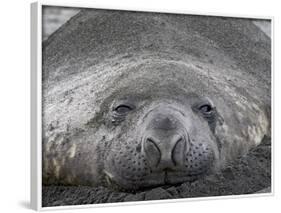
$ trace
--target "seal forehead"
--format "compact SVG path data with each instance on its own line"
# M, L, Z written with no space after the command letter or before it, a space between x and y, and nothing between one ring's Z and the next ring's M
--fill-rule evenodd
M194 92L198 94L204 94L204 90L208 91L207 90L207 82L208 76L202 74L201 76L197 74L193 67L188 64L180 63L173 61L167 61L163 60L158 62L152 61L145 61L136 66L127 69L126 73L128 73L125 79L121 74L113 83L115 89L123 85L134 85L137 89L141 91L145 89L150 88L152 93L159 88L163 89L166 87L167 92L171 92L175 84L177 88L186 89L189 93Z

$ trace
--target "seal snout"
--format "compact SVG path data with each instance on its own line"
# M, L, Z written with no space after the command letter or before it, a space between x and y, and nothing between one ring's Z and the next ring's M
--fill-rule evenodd
M160 115L162 116L157 115L155 119L151 120L147 130L145 133L143 143L143 150L145 157L149 164L152 170L157 171L170 170L172 171L183 165L186 151L189 146L189 142L187 137L183 134L181 134L178 122L175 122L171 117Z

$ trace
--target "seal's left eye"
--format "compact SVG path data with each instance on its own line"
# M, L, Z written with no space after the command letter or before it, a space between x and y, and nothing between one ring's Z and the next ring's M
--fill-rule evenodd
M201 106L200 105L199 110L204 114L208 114L212 113L213 109L211 105L207 104L205 104Z
M115 111L118 113L123 114L127 113L133 109L133 108L127 105L121 105L117 106L114 110Z

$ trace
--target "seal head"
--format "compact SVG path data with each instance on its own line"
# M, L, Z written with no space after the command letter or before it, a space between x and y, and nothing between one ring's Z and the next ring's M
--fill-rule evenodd
M139 99L129 103L125 101L120 103L113 108L112 117L114 128L117 134L107 155L104 171L110 183L115 183L126 189L135 189L167 184L176 184L197 179L200 176L205 175L215 168L219 156L219 152L217 142L210 128L218 117L214 106L205 99L201 99L193 95L189 95L190 98L178 102L172 99L161 99L148 104L143 103L139 107L141 100ZM188 97L186 95L181 97Z

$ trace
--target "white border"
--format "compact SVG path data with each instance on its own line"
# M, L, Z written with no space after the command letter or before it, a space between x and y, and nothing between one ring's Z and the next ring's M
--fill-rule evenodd
M64 2L46 1L42 0L31 4L31 208L38 211L73 209L121 206L126 205L126 206L147 204L168 203L192 201L199 201L210 200L257 197L266 196L274 196L275 177L274 168L274 158L275 154L274 143L274 66L274 17L270 16L243 15L219 13L201 12L182 10L154 9L148 8L143 8L123 7L108 5L89 4ZM52 207L42 207L42 126L42 6L55 6L62 7L85 8L132 11L166 13L172 13L192 15L217 16L240 18L261 19L266 19L271 21L271 104L271 135L272 143L271 147L272 159L272 166L271 170L272 174L271 193L250 194L240 195L216 196L210 197L188 198L174 199L147 201L125 202L115 203L93 204L60 206Z
M42 163L42 126L42 27L42 5L39 3L32 3L31 6L31 208L39 211L42 207Z
M239 18L260 19L266 19L271 20L275 17L271 16L261 16L253 15L239 14L221 13L217 13L200 11L178 10L174 10L158 8L153 9L149 7L140 8L130 7L132 6L121 7L117 5L118 6L113 6L110 4L100 4L96 3L90 4L85 4L82 2L76 3L78 2L64 2L60 1L60 2L49 0L40 0L42 1L38 1L38 4L42 6L46 5L47 6L69 7L78 8L88 8L95 9L116 10L128 11L149 12L164 13L181 14L194 15L213 16L230 17Z

